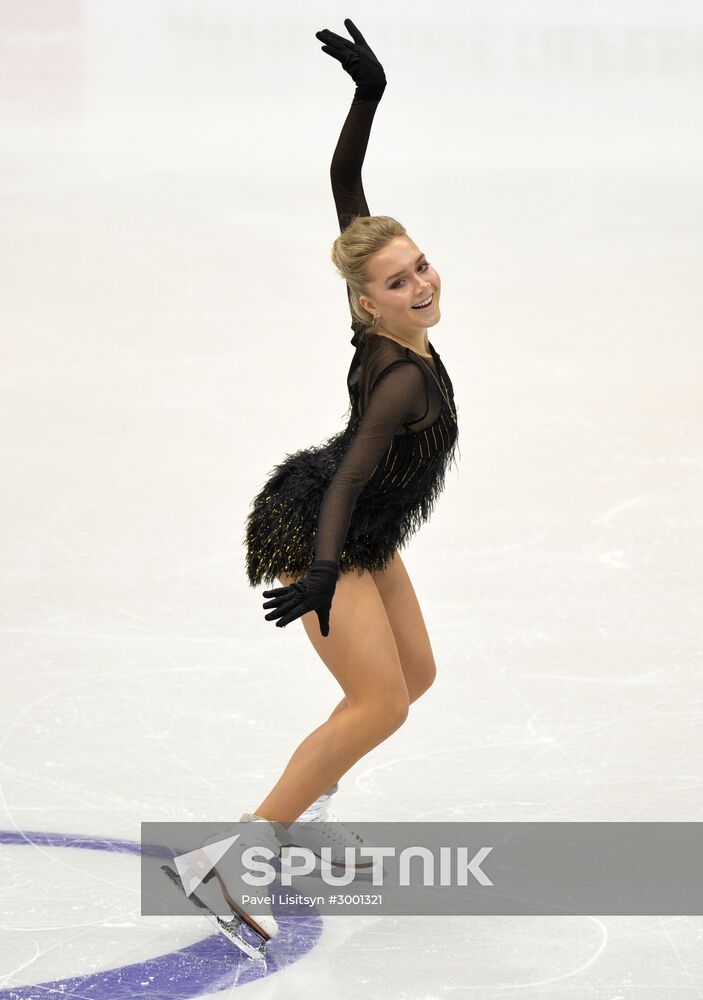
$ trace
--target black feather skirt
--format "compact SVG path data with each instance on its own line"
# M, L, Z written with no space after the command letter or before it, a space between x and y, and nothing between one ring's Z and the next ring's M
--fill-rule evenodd
M444 486L446 472L455 457L458 433L456 416L444 402L440 414L431 426L417 433L397 435L359 495L352 512L349 528L339 559L340 572L382 571L430 515ZM252 501L246 521L246 571L250 586L274 585L279 572L297 578L308 574L315 557L314 550L319 512L323 496L359 425L359 417L353 413L346 427L319 445L302 449L286 456L272 471L262 488Z

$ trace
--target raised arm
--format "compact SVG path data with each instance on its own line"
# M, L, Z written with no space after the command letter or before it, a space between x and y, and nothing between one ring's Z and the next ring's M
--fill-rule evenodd
M370 214L363 189L361 173L374 116L387 84L383 67L353 22L347 18L344 23L355 42L348 40L326 29L316 32L316 38L325 43L321 49L340 62L357 84L352 102L337 142L331 162L330 176L340 232L346 228L355 216L366 216ZM354 332L362 323L355 317L351 307L351 294L347 284L347 295Z
M372 122L380 99L360 98L355 96L343 126L332 159L330 173L333 195L339 224L340 232L347 227L355 216L366 216L370 214L363 187L361 172L370 134ZM356 332L362 323L355 315L351 306L351 293L348 283L346 287L352 328Z
M363 187L361 171L367 148L372 124L380 99L360 98L355 96L347 115L333 154L330 170L331 185L336 208L340 232L344 230L355 215L366 216L370 214Z

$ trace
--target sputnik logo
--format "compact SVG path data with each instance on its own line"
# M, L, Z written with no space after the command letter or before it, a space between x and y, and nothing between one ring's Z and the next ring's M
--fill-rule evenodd
M208 844L190 852L174 857L174 861L187 897L194 892L240 835L236 835Z

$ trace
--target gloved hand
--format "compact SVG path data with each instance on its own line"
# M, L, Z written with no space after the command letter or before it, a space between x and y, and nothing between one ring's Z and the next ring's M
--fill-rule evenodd
M343 23L354 40L354 43L327 29L323 29L315 33L317 38L324 43L322 50L338 60L357 85L354 98L380 100L387 83L383 67L350 18L345 18Z
M339 573L338 562L331 560L315 560L308 575L289 586L262 592L263 596L272 599L263 604L263 608L275 608L264 616L266 620L280 619L276 623L276 627L284 627L307 612L313 610L317 613L321 634L325 637L329 635L329 615Z

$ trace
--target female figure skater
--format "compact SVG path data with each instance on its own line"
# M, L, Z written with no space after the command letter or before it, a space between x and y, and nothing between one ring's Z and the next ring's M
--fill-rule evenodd
M440 276L395 218L370 215L362 186L361 169L375 113L387 83L384 70L357 27L347 18L344 22L353 42L326 29L316 32L325 53L338 60L357 86L332 158L331 179L340 230L332 251L332 259L346 283L355 351L347 376L351 415L345 429L318 446L300 450L279 463L253 502L246 522L247 572L251 587L278 579L282 587L264 591L266 618L282 628L299 617L314 649L345 692L330 717L298 746L277 783L255 810L240 817L257 828L252 842L280 849L282 831L295 820L337 819L325 808L340 779L358 760L392 734L407 719L409 705L431 686L436 670L430 642L418 601L398 550L429 516L443 485L458 435L452 384L427 331L439 322ZM228 902L265 942L277 933L277 923L267 906L258 906L256 915L237 905L226 890L226 853L215 869ZM425 122L418 122L412 141L424 141ZM351 831L348 842L358 847L360 838Z

